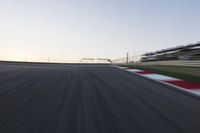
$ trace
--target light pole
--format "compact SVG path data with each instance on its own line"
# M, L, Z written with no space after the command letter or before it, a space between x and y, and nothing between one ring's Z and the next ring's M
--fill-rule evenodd
M127 58L126 62L128 65L129 61L129 53L127 51Z

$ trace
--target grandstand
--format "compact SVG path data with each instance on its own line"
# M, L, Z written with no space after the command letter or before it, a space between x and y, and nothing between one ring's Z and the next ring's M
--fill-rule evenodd
M198 44L191 44L183 46L183 45L171 48L164 49L153 52L146 53L142 55L141 62L157 61L161 61L176 60L200 60L200 43L196 43Z

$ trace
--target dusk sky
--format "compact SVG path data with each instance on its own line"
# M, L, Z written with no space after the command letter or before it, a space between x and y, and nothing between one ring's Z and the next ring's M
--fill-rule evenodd
M195 43L200 41L200 0L0 0L0 60L23 60L25 59L41 61L46 60L49 56L53 60L72 60L84 57L92 57L117 58L125 56L126 52L134 53L147 52L180 45L185 45L189 43Z

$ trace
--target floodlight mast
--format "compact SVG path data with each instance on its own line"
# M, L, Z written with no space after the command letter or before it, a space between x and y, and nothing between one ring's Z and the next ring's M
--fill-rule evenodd
M126 62L128 65L129 61L129 53L127 51L127 58Z

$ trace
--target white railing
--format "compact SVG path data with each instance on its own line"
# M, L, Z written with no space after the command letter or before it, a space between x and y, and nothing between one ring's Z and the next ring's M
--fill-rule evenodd
M139 62L142 56L140 55L137 55L133 56L129 56L127 61L127 57L120 58L116 59L113 59L112 62L114 64L119 64L128 63L126 62L130 63Z

